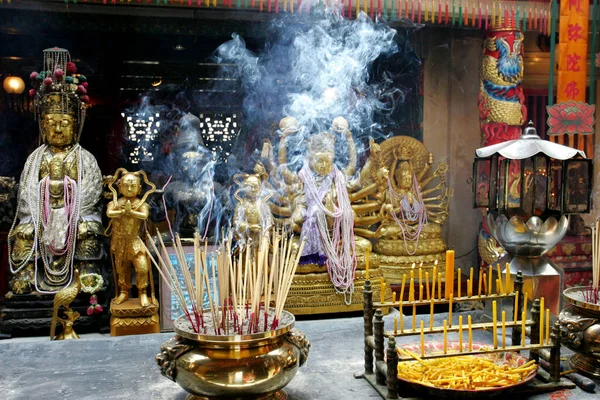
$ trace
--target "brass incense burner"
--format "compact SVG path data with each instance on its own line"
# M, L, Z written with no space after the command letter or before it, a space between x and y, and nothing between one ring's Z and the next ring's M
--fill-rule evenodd
M559 315L559 320L561 327L561 339L563 344L577 353L569 360L572 366L584 372L596 377L600 377L600 305L591 303L585 300L584 292L590 289L583 287L574 287L565 290L563 293L566 306Z
M303 333L293 328L296 319L289 312L283 311L278 329L246 335L218 335L194 333L185 316L178 318L174 325L176 336L163 343L156 359L163 375L176 382L189 393L187 400L198 399L210 400L225 399L244 399L248 400L287 399L286 393L282 390L293 378L298 370L305 362L308 356L310 344ZM205 312L204 316L207 327L211 324L211 312ZM271 308L270 317L275 312Z

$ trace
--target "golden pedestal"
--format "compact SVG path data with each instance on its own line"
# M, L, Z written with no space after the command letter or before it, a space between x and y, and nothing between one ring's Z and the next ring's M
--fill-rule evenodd
M434 223L430 223L424 226L417 244L416 242L410 242L405 245L400 229L396 226L390 224L386 229L386 236L377 240L374 246L374 250L379 258L379 266L387 283L398 283L402 281L403 273L410 277L410 271L413 264L418 267L422 264L423 277L425 272L429 272L431 280L434 265L436 260L438 263L438 272L442 272L442 278L445 279L444 272L439 268L444 265L447 247L441 235L441 225Z
M292 283L284 309L295 315L301 315L363 311L363 291L365 279L365 271L361 271L357 270L354 282L355 288L349 305L345 304L343 295L336 293L335 289L329 278L328 273L296 274ZM382 274L380 270L377 269L369 271L370 278L372 283L372 290L377 299L379 298ZM391 292L386 289L386 300L391 300Z
M158 312L158 302L154 298L151 305L146 307L142 307L138 298L134 298L128 300L121 304L114 304L114 300L111 301L110 310L111 314L110 325L110 330L111 336L119 336L139 334L160 333L160 328Z

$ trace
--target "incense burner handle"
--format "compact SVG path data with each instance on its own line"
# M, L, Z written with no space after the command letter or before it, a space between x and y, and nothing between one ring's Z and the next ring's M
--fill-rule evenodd
M193 345L185 339L177 335L176 336L163 343L161 346L161 353L157 354L156 361L161 370L162 375L175 382L177 372L176 368L177 360L185 353L193 349Z
M299 366L303 366L307 359L311 345L309 340L307 339L305 334L301 331L297 329L291 329L285 337L285 340L294 346L300 351Z

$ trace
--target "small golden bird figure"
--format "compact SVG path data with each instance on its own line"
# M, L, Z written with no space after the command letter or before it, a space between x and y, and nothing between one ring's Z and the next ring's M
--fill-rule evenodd
M77 269L74 272L74 276L71 284L57 292L55 295L53 303L53 314L51 324L50 338L54 341L57 321L61 321L65 327L67 322L71 319L75 320L79 315L79 313L73 311L69 306L75 300L81 289L81 283L79 273ZM64 311L67 316L67 320L58 317L58 313L61 306L64 307ZM76 335L72 337L77 337Z

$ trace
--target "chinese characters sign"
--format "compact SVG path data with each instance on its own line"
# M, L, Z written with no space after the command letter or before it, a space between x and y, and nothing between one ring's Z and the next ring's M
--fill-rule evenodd
M560 2L560 33L559 31L560 43L558 49L558 53L559 57L558 62L558 84L557 103L572 101L585 102L586 90L586 72L589 2L586 0L564 0Z

